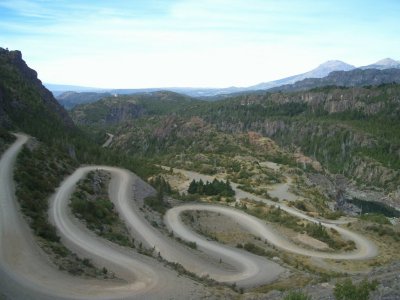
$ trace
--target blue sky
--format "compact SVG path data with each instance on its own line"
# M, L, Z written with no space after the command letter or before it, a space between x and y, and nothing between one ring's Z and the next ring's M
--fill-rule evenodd
M357 66L369 64L386 57L400 59L400 0L363 1L293 0L181 0L110 1L42 0L0 0L0 47L21 50L27 63L38 71L40 79L45 82L112 88L166 87L171 86L223 87L228 86L247 86L288 76L307 71L327 60L338 59Z

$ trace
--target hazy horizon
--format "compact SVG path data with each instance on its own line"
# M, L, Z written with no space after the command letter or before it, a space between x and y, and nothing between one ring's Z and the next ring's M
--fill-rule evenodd
M400 2L392 0L381 1L377 5L375 1L336 1L332 4L319 1L266 1L256 0L231 2L226 0L214 1L162 1L128 2L124 1L85 3L78 1L16 1L0 1L2 47L22 51L24 59L37 71L41 80L47 83L103 88L200 87L238 87L249 86L306 72L329 60L340 60L356 66L368 65L386 57L399 59L400 40L396 37L400 29L400 21L398 17Z

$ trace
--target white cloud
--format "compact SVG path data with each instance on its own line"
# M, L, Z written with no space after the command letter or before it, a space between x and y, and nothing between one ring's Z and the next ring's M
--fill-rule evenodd
M20 22L20 18L0 18L0 25L7 34L2 39L5 47L22 50L27 62L38 70L40 77L47 82L107 87L194 86L215 86L250 85L306 71L329 59L341 59L350 63L362 65L387 56L398 58L399 40L392 38L400 23L392 18L388 22L384 32L380 26L367 27L368 23L363 19L353 23L346 19L349 12L342 16L342 10L320 1L285 1L257 0L237 1L217 0L194 1L190 0L171 2L166 6L163 1L146 1L146 7L135 7L125 1L94 6L74 1L0 1L0 7L6 7L27 18L26 22Z

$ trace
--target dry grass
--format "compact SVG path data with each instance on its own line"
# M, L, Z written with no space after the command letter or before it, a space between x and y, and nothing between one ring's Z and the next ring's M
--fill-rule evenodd
M301 274L295 274L287 278L283 278L276 281L270 284L264 285L253 289L252 292L261 293L267 293L273 290L285 291L298 288L302 288L309 284L312 279L309 276Z

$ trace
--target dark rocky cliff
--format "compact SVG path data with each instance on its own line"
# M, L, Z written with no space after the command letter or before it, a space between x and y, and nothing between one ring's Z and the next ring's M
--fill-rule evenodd
M55 99L50 91L46 89L38 78L37 72L30 68L28 66L23 59L20 51L10 51L0 47L0 126L7 128L11 128L23 130L29 133L33 129L46 126L47 129L56 128L64 128L69 129L74 128L74 123L65 110Z

